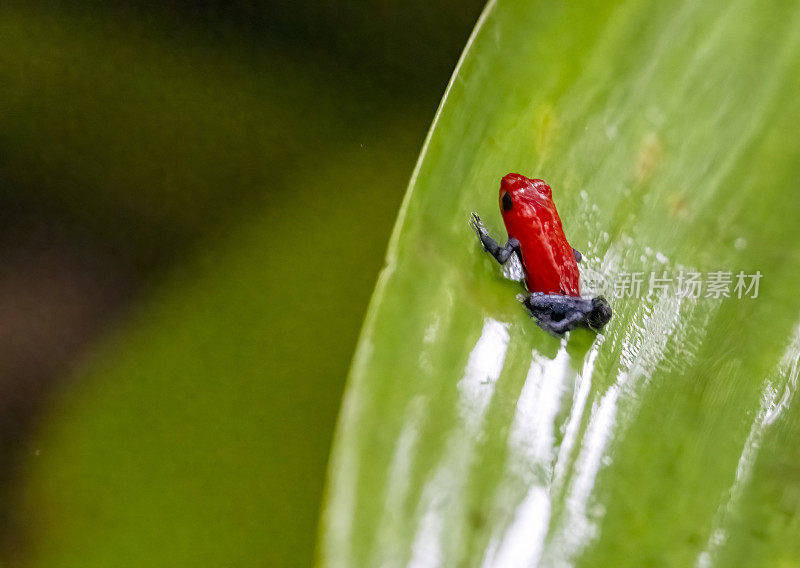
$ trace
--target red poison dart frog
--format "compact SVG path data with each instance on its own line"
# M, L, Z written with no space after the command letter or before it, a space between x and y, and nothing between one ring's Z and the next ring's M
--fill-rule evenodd
M488 233L477 214L473 213L471 223L484 249L500 263L505 264L513 254L517 255L523 267L528 294L524 301L526 307L544 330L558 335L577 327L599 330L611 319L612 311L604 297L581 298L578 264L582 254L571 247L565 237L560 219L552 199L552 189L542 180L529 178L511 172L501 180L499 197L500 207L508 235L508 242L502 247Z

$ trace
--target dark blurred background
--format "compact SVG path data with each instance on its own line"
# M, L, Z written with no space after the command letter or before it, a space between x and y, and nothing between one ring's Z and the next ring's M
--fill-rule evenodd
M27 0L0 3L0 491L0 566L311 566L327 459L348 365L405 186L443 90L482 5L478 0L429 2L419 0L163 1L134 0L67 2Z

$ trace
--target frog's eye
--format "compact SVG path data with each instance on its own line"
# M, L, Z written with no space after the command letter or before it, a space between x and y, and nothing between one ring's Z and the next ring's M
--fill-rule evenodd
M507 192L505 192L502 196L502 206L504 211L510 211L513 207L513 203L511 195Z

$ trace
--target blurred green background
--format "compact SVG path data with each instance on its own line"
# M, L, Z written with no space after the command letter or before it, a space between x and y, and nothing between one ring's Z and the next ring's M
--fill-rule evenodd
M0 566L307 566L313 563L319 509L330 442L349 361L392 225L416 156L448 78L482 6L478 0L437 2L380 0L94 1L77 3L37 1L0 3L0 311L0 487Z

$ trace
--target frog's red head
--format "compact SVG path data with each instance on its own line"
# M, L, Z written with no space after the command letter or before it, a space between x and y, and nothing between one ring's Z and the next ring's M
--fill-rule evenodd
M551 188L541 179L530 179L520 174L510 173L501 179L500 196L500 204L504 218L507 214L519 217L537 217L537 211L543 208L551 209L553 205Z
M509 173L502 179L499 193L500 207L509 237L513 237L520 241L523 260L529 290L535 292L567 294L576 296L580 294L578 270L573 251L565 237L559 216L553 202L551 188L541 179L530 179L517 173Z

